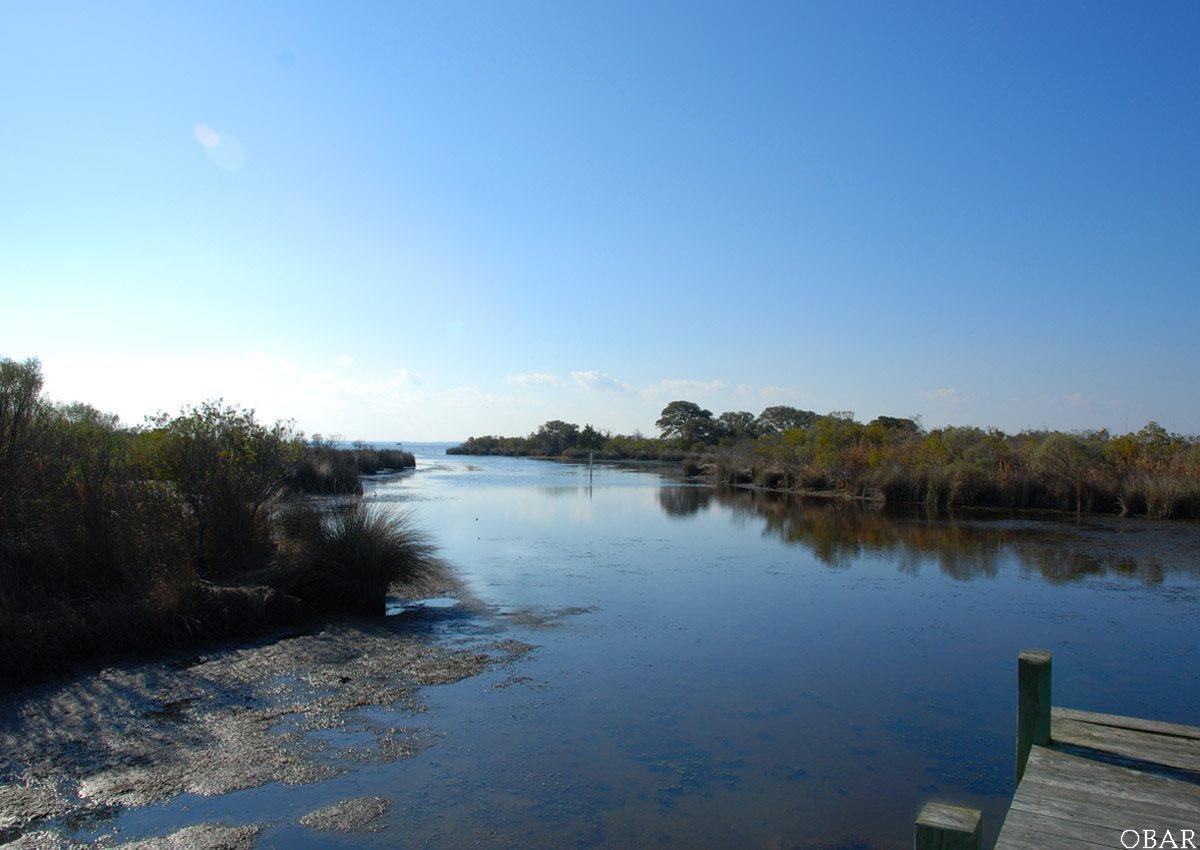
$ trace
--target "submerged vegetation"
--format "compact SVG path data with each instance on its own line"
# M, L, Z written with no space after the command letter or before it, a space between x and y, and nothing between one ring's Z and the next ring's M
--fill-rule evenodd
M597 459L682 459L686 475L705 475L718 484L862 498L894 503L918 502L933 508L962 507L1040 508L1181 518L1200 518L1200 438L1173 434L1153 422L1133 433L1114 435L1105 430L1077 432L1035 431L1007 434L997 429L953 426L926 430L917 419L881 416L862 424L850 412L818 413L782 406L770 407L757 416L740 410L716 416L690 401L668 403L657 423L661 438L627 437L559 421L548 422L527 438L474 437L449 452L465 454L499 454L578 458L592 452Z
M0 678L11 679L58 668L87 655L246 633L328 610L380 613L390 584L416 578L432 568L432 548L404 519L375 512L357 500L323 511L287 496L303 492L360 493L359 474L413 466L412 454L357 445L343 450L328 440L305 441L288 423L261 424L250 411L211 402L152 419L145 427L124 428L115 417L83 404L58 404L44 398L39 363L0 359Z

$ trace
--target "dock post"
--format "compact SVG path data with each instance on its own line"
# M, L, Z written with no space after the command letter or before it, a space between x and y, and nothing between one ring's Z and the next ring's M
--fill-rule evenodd
M1051 739L1051 652L1043 650L1026 650L1019 653L1018 662L1018 710L1017 729L1016 782L1019 787L1033 746L1047 746Z
M981 812L978 810L936 803L926 803L915 823L914 850L981 850Z

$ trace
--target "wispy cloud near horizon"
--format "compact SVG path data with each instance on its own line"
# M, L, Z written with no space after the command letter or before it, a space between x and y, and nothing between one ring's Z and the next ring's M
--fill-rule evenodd
M553 374L544 372L525 372L515 374L511 373L506 376L506 380L510 383L526 386L557 386L559 383L558 377Z
M634 391L632 386L605 373L593 370L573 371L569 374L577 386L589 390L602 391L616 393L628 393Z
M935 389L923 391L919 393L920 397L930 400L943 402L956 403L977 398L975 394L963 392L954 387L941 387Z

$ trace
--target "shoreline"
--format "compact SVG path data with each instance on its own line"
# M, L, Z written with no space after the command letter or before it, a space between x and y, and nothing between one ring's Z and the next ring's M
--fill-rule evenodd
M77 846L75 832L90 819L94 828L110 840L123 838L118 824L104 828L115 813L149 806L191 794L210 799L271 784L306 786L347 774L358 764L384 764L414 757L441 739L439 734L413 721L402 725L376 723L361 714L364 709L393 707L405 717L418 718L428 707L421 693L431 685L448 685L517 663L537 647L503 628L470 636L464 644L437 636L437 621L466 616L495 619L494 613L465 606L460 609L417 609L394 617L333 620L304 631L277 630L251 640L172 650L153 659L112 659L65 677L24 685L0 696L0 842L57 838L53 846ZM354 737L331 747L322 736L350 731ZM83 695L91 704L106 699L103 710L79 710ZM256 830L271 823L266 819L252 823Z

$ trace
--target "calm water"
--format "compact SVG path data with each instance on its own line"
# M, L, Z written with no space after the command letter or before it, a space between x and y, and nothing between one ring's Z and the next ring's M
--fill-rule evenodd
M450 458L428 445L418 449L418 472L374 487L371 498L408 507L437 539L475 597L500 612L562 613L549 628L517 616L507 632L539 647L515 665L423 693L429 712L396 722L424 726L444 737L413 759L363 768L337 780L283 790L275 786L189 802L188 820L262 820L265 807L279 824L263 834L265 846L315 846L332 840L286 824L313 807L354 795L377 794L396 800L388 833L346 838L345 845L393 846L867 848L911 848L912 820L922 801L934 797L982 808L993 837L1012 786L1016 652L1044 646L1055 652L1055 703L1199 724L1200 529L1195 524L983 518L941 520L692 487L650 471L597 468L590 484L586 466L501 458ZM439 628L450 641L471 619L449 616ZM128 827L154 814L129 814Z

